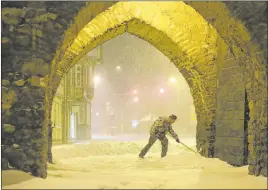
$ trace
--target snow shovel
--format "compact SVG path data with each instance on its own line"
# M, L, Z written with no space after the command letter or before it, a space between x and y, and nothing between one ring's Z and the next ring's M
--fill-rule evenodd
M193 152L197 154L198 153L186 145L184 143L180 142L180 144L184 145L184 146Z

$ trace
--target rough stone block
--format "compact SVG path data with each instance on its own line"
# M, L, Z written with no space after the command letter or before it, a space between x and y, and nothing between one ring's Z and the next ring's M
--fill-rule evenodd
M243 120L245 116L244 115L244 111L243 110L239 111L241 110L237 111L234 111L234 115L235 114L233 118L233 119L238 120Z
M235 110L236 104L236 102L227 102L227 110Z
M21 71L24 73L29 72L33 75L37 75L44 76L48 74L49 68L48 64L47 63L44 59L35 57L33 57L23 61L23 63L24 63Z
M219 87L221 88L226 85L228 84L228 78L227 81L223 74L220 73L220 77L218 83L219 81Z
M14 82L16 86L23 86L24 86L24 85L26 81L22 79L15 81Z
M234 101L245 101L245 91L244 84L242 84L238 86L236 90Z
M232 120L234 116L235 112L232 110L228 111L227 112L227 119Z
M1 83L3 86L9 86L10 85L10 81L8 80L2 80Z
M221 73L222 71L222 76L224 77L228 77L228 79L231 74L232 76L232 67L227 67L229 68L222 69Z
M14 45L21 47L26 47L30 45L31 40L29 36L21 35L20 36L16 36L16 38L14 42Z
M9 168L8 164L8 160L5 158L1 158L1 169L4 170L8 170Z
M34 8L38 8L36 9L44 7L44 2L39 1L41 2L35 1L30 1L32 2L28 2L28 7Z
M267 167L262 167L264 168L261 168L260 174L266 177L267 177L268 173L267 175Z
M234 119L233 121L232 119L232 123L231 127L234 129L238 129L242 131L244 131L244 119Z
M17 27L15 30L17 33L26 34L31 35L32 33L32 29L31 25L27 24L23 24L23 25Z
M233 91L229 89L228 91L229 91L226 98L228 102L234 102L235 100L235 96L234 98L235 93L233 93Z
M226 147L230 145L231 146L241 146L239 147L244 148L244 138L230 137L216 137L216 145Z
M244 112L245 106L245 101L244 100L236 102L237 105L236 110L243 110Z
M40 77L36 76L32 76L29 80L30 84L33 86L39 87L40 85Z
M8 124L4 124L3 127L3 132L7 133L11 133L15 132L16 129L15 126Z
M11 45L13 44L11 39L10 39L6 37L3 37L1 38L2 52L6 51L5 52L11 51L9 50L12 49L13 46Z
M233 155L238 156L244 156L244 146L242 149L241 146L233 146L229 145L227 150L229 150L227 152Z
M7 91L3 90L3 89L2 87L3 92L2 90L2 108L5 109L10 109L12 106L17 100L17 95L15 91L13 90L9 90Z
M229 164L236 166L241 166L245 165L245 157L243 155L239 156L230 154L222 153L220 155L219 153L217 157L222 160L227 162Z
M2 21L7 24L14 25L15 25L20 23L22 18L24 17L26 13L25 9L16 8L12 8L6 7L4 8L2 8Z
M228 68L237 66L238 64L237 60L234 60L236 59L232 57L230 58L226 58L224 61L223 68Z
M219 137L234 137L243 138L244 136L244 130L242 125L242 129L238 129L232 128L232 125L228 125L230 126L227 126L219 128L216 129L216 136Z
M230 120L226 118L220 121L222 123L222 127L225 127L223 128L230 126L231 122L231 120Z

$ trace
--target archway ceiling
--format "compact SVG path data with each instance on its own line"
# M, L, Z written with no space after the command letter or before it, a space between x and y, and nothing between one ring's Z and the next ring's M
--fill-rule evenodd
M119 2L98 15L87 24L85 26L78 34L73 42L64 53L63 58L52 67L57 67L57 75L61 77L68 69L90 50L104 42L112 38L125 32L128 32L137 36L147 41L153 45L168 57L179 67L201 64L205 65L206 64L211 66L217 55L217 41L218 35L215 29L209 24L191 7L182 2Z

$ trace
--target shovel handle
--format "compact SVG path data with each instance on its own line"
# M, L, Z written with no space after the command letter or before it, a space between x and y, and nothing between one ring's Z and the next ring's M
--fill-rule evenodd
M193 152L197 154L198 153L183 143L181 141L180 143Z

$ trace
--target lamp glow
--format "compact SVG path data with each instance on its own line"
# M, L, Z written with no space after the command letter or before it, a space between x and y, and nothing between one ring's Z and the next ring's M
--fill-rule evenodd
M177 80L173 77L170 77L169 80L170 83L174 84L176 81Z
M95 77L94 75L93 82L94 80L94 85L95 85L99 84L101 79L100 76L96 75Z
M137 98L136 96L134 99L134 102L138 102L139 100L138 96Z
M136 89L134 90L133 90L132 94L137 94L138 91Z

